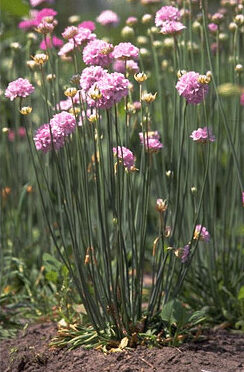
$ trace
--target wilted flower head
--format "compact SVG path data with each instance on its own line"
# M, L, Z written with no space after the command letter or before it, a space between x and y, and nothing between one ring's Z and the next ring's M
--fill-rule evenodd
M94 107L98 107L103 109L107 109L112 107L116 103L117 103L124 97L128 94L129 80L122 74L115 72L110 74L108 73L104 74L104 76L88 90L87 95L87 102L89 106ZM100 98L96 99L92 98L92 91L93 93L95 88L100 94Z
M205 227L201 225L196 225L195 231L194 232L194 236L193 238L197 240L198 239L203 240L201 241L209 242L210 239L210 235L206 228L207 227Z
M212 133L212 132L211 128L205 127L203 128L199 128L196 130L194 130L190 136L195 142L204 143L209 142L207 141L213 142L217 139L215 137Z
M124 60L131 59L138 59L139 53L139 49L129 42L123 42L125 43L120 43L114 47L113 53L112 54L115 59L120 59Z
M23 97L23 98L28 96L33 92L35 88L33 86L27 79L19 78L17 80L10 82L5 92L5 96L11 100L12 101L17 97Z
M103 26L114 26L114 27L118 25L120 20L117 14L114 12L110 10L106 10L102 12L101 13L95 20Z
M156 210L161 213L165 212L166 211L168 207L167 200L164 200L160 198L158 200L157 198L156 205Z
M208 90L208 84L206 83L201 83L198 81L200 74L193 71L190 71L190 72L183 74L179 79L176 85L176 89L178 90L179 94L183 96L187 101L187 103L193 104L197 104L202 102L207 94Z
M88 65L98 65L103 67L107 66L112 62L113 58L112 53L113 49L113 45L105 41L96 39L97 40L90 41L84 49L83 52L83 61Z
M134 170L135 157L134 156L132 152L127 148L123 146L119 146L117 147L113 147L113 152L117 157L118 159L122 160L124 167L128 169L126 170Z

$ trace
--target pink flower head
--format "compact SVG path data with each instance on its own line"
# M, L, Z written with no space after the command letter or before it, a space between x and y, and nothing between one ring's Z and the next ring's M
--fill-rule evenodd
M244 105L244 93L242 93L240 99L240 103L243 107Z
M35 88L33 86L27 79L19 78L17 80L10 82L5 92L5 96L11 100L12 101L17 97L22 97L24 98L28 96L33 92Z
M122 42L115 46L112 54L115 59L120 59L124 60L131 59L138 59L139 53L139 49L129 42Z
M128 26L132 26L138 23L138 18L131 16L127 18L126 23Z
M63 111L53 116L55 117L53 117L50 121L51 128L52 127L58 126L63 132L63 135L66 136L70 135L75 129L76 125L76 121L74 116L72 114L65 112L67 111Z
M26 130L25 127L21 126L20 126L18 130L18 136L21 138L25 138L26 134Z
M63 41L55 36L53 36L52 39L50 37L46 37L46 39L43 39L41 43L40 44L40 49L45 50L46 50L48 46L48 48L57 47L62 47L63 45Z
M193 238L197 240L198 239L203 240L201 241L209 242L210 239L210 235L206 228L207 227L205 227L201 225L196 225L195 231L194 232L194 236Z
M186 263L188 261L190 252L190 246L189 244L185 246L184 247L182 251L181 261L182 263Z
M158 139L154 138L149 138L145 137L145 141L143 142L141 142L145 145L145 149L150 152L158 152L162 147L163 149L163 145Z
M105 70L100 66L91 66L84 69L83 70L80 77L80 85L82 89L86 92L90 89L93 84L97 82L106 74L107 74L107 70Z
M141 144L145 143L144 142L144 138L145 136L145 140L146 142L147 138L150 139L155 139L159 140L160 138L160 136L158 131L148 131L147 133L143 134L143 132L139 132L139 136Z
M72 106L72 102L71 98L67 98L66 100L61 100L57 106L56 105L57 110L59 110L59 106L62 111L68 111Z
M95 20L103 26L114 26L114 27L118 25L120 20L117 14L114 12L110 10L104 10Z
M18 25L18 26L20 29L27 30L35 27L36 25L37 27L36 21L33 19L26 19L28 20L21 21Z
M129 73L134 74L138 72L139 72L139 68L138 63L132 60L127 60L126 63L126 68ZM113 64L113 70L117 72L124 73L125 73L125 62L122 60L117 59Z
M207 141L213 142L217 139L215 137L212 133L212 132L211 128L205 127L203 128L198 128L197 130L193 131L191 135L190 136L195 142L204 143L209 142Z
M47 124L42 125L36 132L34 139L35 145L37 150L40 150L46 153L52 149L58 150L62 147L63 147L65 143L65 139L63 131L56 123L53 123L53 125Z
M15 138L15 131L11 129L9 129L8 132L8 139L10 142L14 142Z
M107 109L111 108L114 104L119 102L122 98L128 95L128 91L129 81L124 75L116 72L110 74L106 73L97 83L94 83L92 87L88 90L87 95L87 102L89 106L94 107L98 107L103 109ZM92 94L95 89L99 91L102 96L98 99L92 98Z
M32 7L36 7L41 4L45 2L52 3L55 1L53 0L30 0L30 4Z
M113 57L112 55L113 45L102 40L96 39L97 40L90 41L84 49L83 52L83 61L88 65L98 65L104 67L109 65L112 61Z
M178 90L179 95L182 95L187 101L187 103L194 104L198 104L202 102L207 94L208 90L208 84L202 83L198 81L200 74L193 71L190 71L190 72L183 74L179 79L176 85L176 89Z
M74 49L74 42L73 44L70 40L69 42L64 44L60 49L58 53L58 55L62 57L62 56L66 56L67 57Z
M38 12L35 18L36 24L37 27L41 22L43 18L48 17L55 17L57 15L57 11L53 10L55 9L49 8L44 8L39 11Z
M217 32L218 28L218 26L214 23L210 23L209 25L208 23L208 28L210 32L215 33Z
M140 111L141 109L141 102L139 101L135 101L134 100L133 105L136 111Z
M165 35L175 35L182 32L182 31L187 28L180 22L176 21L167 21L163 22L160 32Z
M80 26L79 28L78 26L78 34L74 37L75 43L76 45L81 46L85 45L88 42L96 39L96 35L92 33L90 29L86 28Z
M83 28L89 29L92 33L94 31L96 27L94 22L90 21L84 21L78 25L78 28L82 27Z
M74 26L68 26L68 28L67 26L62 34L63 38L67 40L72 39L78 34L78 28Z
M116 155L118 159L122 160L123 164L125 168L130 171L131 170L134 168L135 158L132 152L127 148L123 146L119 146L117 147L113 147L113 151L114 155Z
M176 7L170 6L164 6L156 12L155 23L157 27L162 27L164 22L167 21L172 21L176 22L180 20L181 18L180 12Z

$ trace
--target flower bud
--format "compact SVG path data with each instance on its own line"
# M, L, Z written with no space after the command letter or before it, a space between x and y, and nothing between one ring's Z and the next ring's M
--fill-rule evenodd
M52 81L56 79L56 75L54 74L49 74L46 76L46 80L49 82Z
M229 27L228 27L231 32L235 32L238 27L236 23L235 22L231 22L229 25Z
M239 73L242 72L243 72L244 69L242 64L237 64L235 67L235 71Z
M129 26L124 26L126 27L123 27L121 31L121 35L124 39L133 38L135 35L134 29L133 28Z
M17 42L12 42L11 44L10 42L10 47L15 50L17 50L21 48L21 45Z
M151 22L153 18L151 14L144 14L142 17L141 21L143 24L147 24Z
M140 48L140 53L141 57L149 57L150 55L150 53L148 49L144 48Z
M243 14L239 14L235 16L234 20L237 25L239 25L239 26L244 24L244 16Z
M145 36L138 36L137 39L137 44L142 45L146 45L148 42L148 38Z

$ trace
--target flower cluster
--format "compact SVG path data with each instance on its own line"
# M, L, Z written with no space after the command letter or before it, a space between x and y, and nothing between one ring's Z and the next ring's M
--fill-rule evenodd
M193 140L194 141L200 143L206 143L207 141L214 142L216 139L212 132L211 128L205 127L203 128L199 128L196 130L194 130L190 136Z
M107 70L105 70L100 66L91 66L84 69L83 70L80 77L80 87L86 92L91 88L93 84L97 82L101 79L107 74Z
M113 147L113 151L114 155L116 155L118 159L122 160L124 167L128 169L129 171L134 169L135 158L132 152L127 148L123 146L119 146L117 147Z
M139 53L139 49L129 42L123 42L125 43L120 43L114 47L113 53L112 54L115 59L127 60L130 59L138 59Z
M23 21L19 23L18 28L26 30L36 27L42 22L43 18L48 17L53 17L57 15L57 12L54 10L50 8L43 8L42 10L38 11L34 10L31 12L32 16L31 18Z
M58 47L62 47L63 45L63 41L55 36L51 37L53 38L47 37L45 39L44 38L40 44L40 49L45 50L47 50L47 48Z
M88 42L96 39L96 35L92 33L90 29L82 27L79 27L78 26L76 35L74 36L65 44L63 46L60 50L58 54L60 56L66 56L76 48L76 47L83 46Z
M126 65L125 62L122 60L117 60L113 63L113 67L114 71L122 73L124 73L124 75L127 70L128 73L135 74L138 72L139 72L139 67L138 63L130 59L126 61ZM126 68L126 71L125 70Z
M11 100L12 102L15 98L20 97L24 98L26 97L33 93L35 88L33 86L27 79L19 78L17 80L10 82L5 92L5 96Z
M113 45L102 40L96 39L94 40L89 42L83 51L83 61L84 61L86 65L96 65L104 67L108 66L112 61L113 59L112 53L113 49Z
M87 102L89 106L94 107L98 107L104 109L108 109L112 107L116 103L117 103L124 97L128 94L129 80L122 74L115 72L110 74L106 72L102 77L102 78L95 83L90 88L87 93ZM94 92L96 93L94 96Z
M208 92L208 84L203 82L199 82L200 74L193 71L189 71L191 72L184 73L179 79L176 85L176 89L178 90L179 94L183 96L187 101L187 103L193 104L197 104L201 103L204 99Z
M74 116L66 112L62 111L61 113L57 114L51 119L49 124L45 124L40 127L36 132L34 139L35 145L37 150L40 150L46 153L52 149L58 150L65 145L65 138L71 134L75 130L76 122Z
M176 8L172 6L164 6L156 12L155 21L156 26L161 28L161 32L164 34L169 35L173 35L179 33L184 29L187 28L180 22L181 16L181 15L180 11Z

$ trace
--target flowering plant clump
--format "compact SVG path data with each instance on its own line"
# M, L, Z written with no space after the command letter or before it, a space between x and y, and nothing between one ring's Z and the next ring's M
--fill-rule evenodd
M205 98L208 92L209 87L207 83L203 83L199 81L200 74L193 71L191 71L182 75L179 79L176 85L176 89L178 90L179 94L183 96L186 99L187 103L194 104L198 104L202 102Z
M35 89L33 85L26 79L20 78L17 79L17 80L10 82L5 92L5 96L11 100L12 102L15 98L19 97L23 98L27 97L32 93L33 93Z
M194 130L190 136L193 140L193 141L202 143L206 143L207 141L214 142L216 139L212 132L211 128L205 127L203 128L199 128L196 130Z

